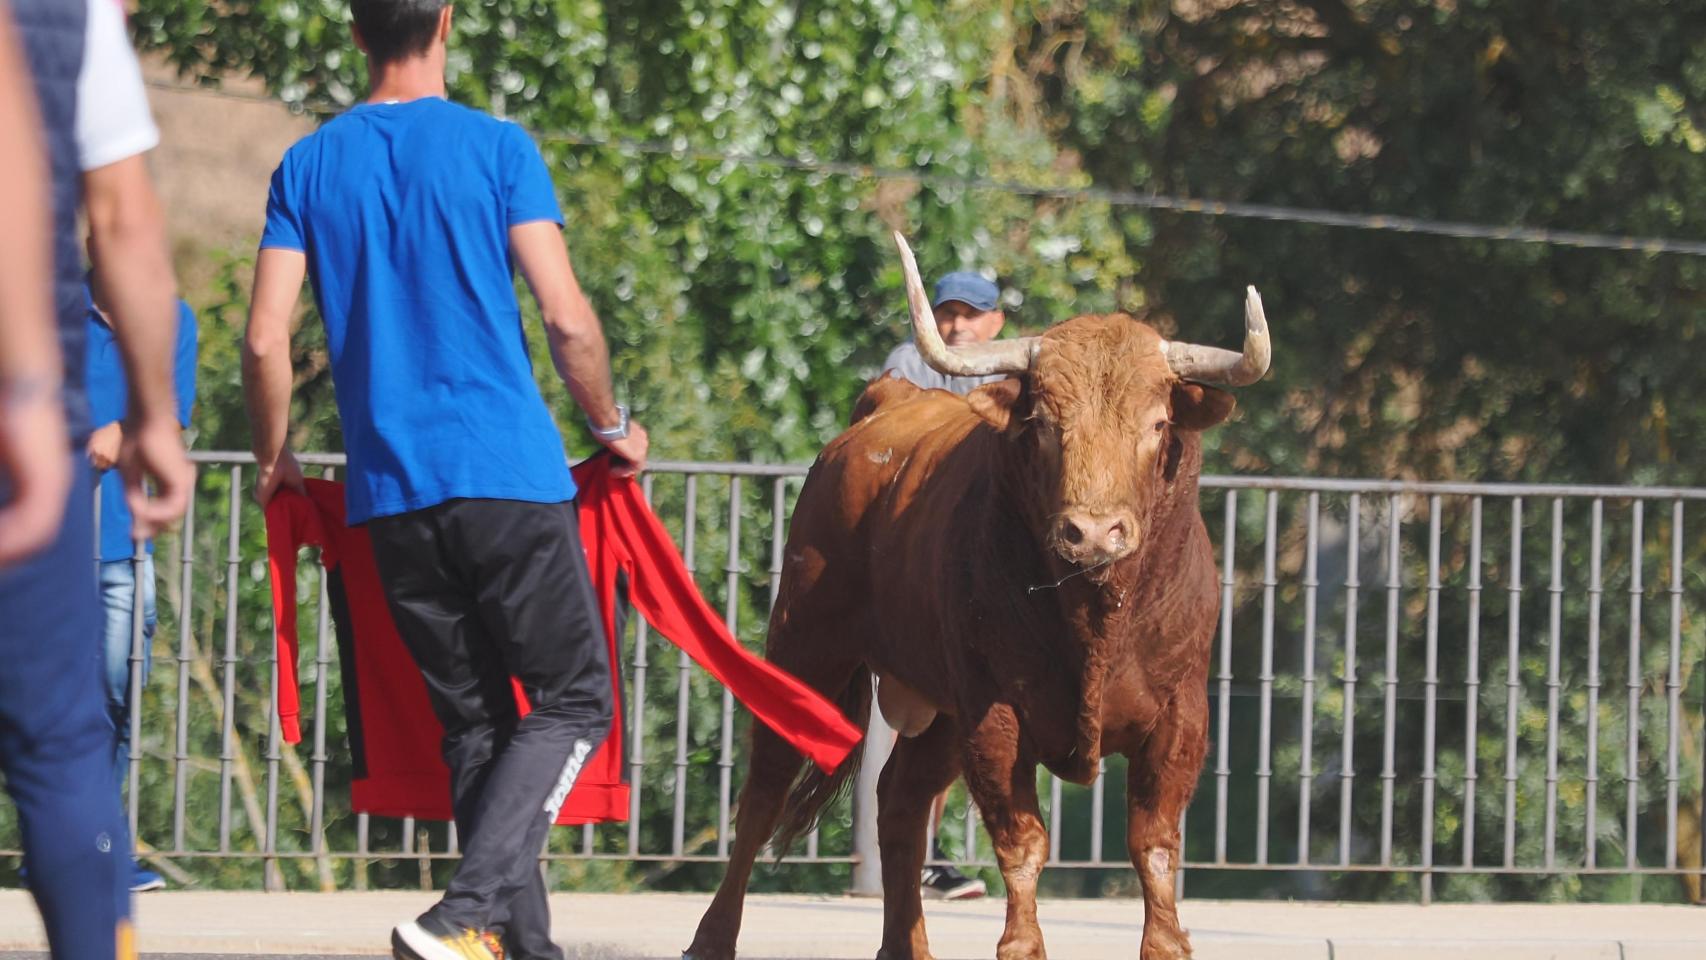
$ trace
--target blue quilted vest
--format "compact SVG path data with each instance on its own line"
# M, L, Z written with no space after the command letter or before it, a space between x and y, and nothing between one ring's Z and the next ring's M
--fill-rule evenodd
M85 311L81 257L75 218L81 201L81 179L75 139L77 81L84 57L86 0L10 0L11 12L17 24L35 84L51 160L54 208L55 296L60 344L64 363L65 402L72 439L80 444L88 432L89 413L84 389Z

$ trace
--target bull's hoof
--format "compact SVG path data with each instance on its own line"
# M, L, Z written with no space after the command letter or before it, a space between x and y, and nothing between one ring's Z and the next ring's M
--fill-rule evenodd
M1140 960L1192 960L1192 950L1188 935L1181 930L1176 936L1145 936L1141 947Z
M933 956L927 952L923 953L915 953L911 951L894 951L882 948L876 956L876 960L934 960Z
M681 954L682 960L735 960L735 952L733 948L713 947L702 945L697 941Z
M1000 943L997 948L996 955L997 960L1046 960L1046 953L1041 938L1018 938Z

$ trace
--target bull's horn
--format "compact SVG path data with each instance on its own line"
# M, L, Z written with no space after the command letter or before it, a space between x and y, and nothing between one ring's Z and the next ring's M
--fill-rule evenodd
M1181 341L1163 341L1162 347L1171 370L1180 378L1230 386L1244 386L1257 382L1267 373L1271 360L1271 342L1261 300L1254 286L1248 286L1245 307L1246 334L1242 353Z
M901 257L914 337L920 355L930 367L948 376L982 376L1024 372L1029 369L1036 350L1037 337L1025 337L995 341L950 348L942 339L931 310L913 253L903 235L898 231L893 235Z

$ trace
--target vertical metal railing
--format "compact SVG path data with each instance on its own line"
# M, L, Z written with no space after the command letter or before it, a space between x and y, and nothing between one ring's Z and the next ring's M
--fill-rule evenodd
M1260 869L1412 874L1425 901L1458 874L1676 873L1698 870L1693 853L1678 849L1683 808L1700 804L1692 743L1701 740L1701 705L1686 691L1706 655L1697 566L1706 561L1706 531L1689 528L1688 501L1706 499L1706 491L1206 477L1202 505L1213 539L1221 613L1210 654L1211 750L1196 808L1181 819L1187 843L1180 870L1207 871L1199 890L1213 891L1215 871ZM284 744L275 699L283 671L266 625L259 511L245 498L243 458L202 454L201 501L161 558L163 628L156 646L176 666L174 683L142 683L149 659L139 604L132 620L129 817L140 843L172 861L251 862L269 888L316 882L309 869L359 887L432 881L432 862L459 855L455 830L349 809L349 759L336 695L342 684L326 575L304 563L301 624L313 624L310 715L311 747ZM654 655L655 630L636 617L628 659L628 823L584 828L552 857L681 862L726 857L743 768L742 714L721 687L704 683L685 654L670 672ZM664 514L689 569L717 599L728 630L748 640L785 579L787 513L802 467L662 463L642 480L644 496ZM1125 858L1105 856L1104 838L1124 835L1123 758L1109 758L1088 788L1044 777L1052 866L1126 870ZM845 807L836 809L787 860L846 864L862 846ZM1382 669L1378 684L1359 679L1358 641L1367 630L1361 592L1384 588ZM970 801L957 825L970 864L990 863ZM1622 777L1621 824L1600 820L1605 768ZM698 510L702 485L726 480L727 512ZM1482 765L1501 761L1502 794L1478 797ZM1502 812L1500 832L1477 839L1477 824ZM1622 672L1624 697L1604 697L1605 678ZM1606 592L1627 589L1626 611L1608 610ZM1669 507L1669 523L1647 523L1648 503ZM1371 788L1377 749L1380 790L1356 790L1359 772ZM1503 627L1505 644L1484 646L1483 631ZM1627 643L1602 645L1604 631L1622 628ZM1643 643L1648 631L1667 627L1664 646ZM1601 844L1622 850L1621 863L1605 864ZM1524 514L1530 503L1549 503L1544 517ZM1481 708L1503 715L1483 730ZM332 470L338 457L304 458Z
M1423 731L1424 735L1422 780L1420 856L1424 871L1421 881L1421 898L1424 903L1431 902L1433 893L1434 833L1436 770L1436 730L1438 687L1439 608L1441 587L1440 571L1441 501L1439 495L1429 497L1427 600L1426 625L1426 661L1423 682L1425 687Z
M725 687L721 692L721 715L718 784L717 857L727 857L732 825L730 819L735 759L734 750L734 700L731 692ZM738 475L729 477L729 512L728 517L725 610L725 624L730 634L739 637L738 614L741 570L740 531L742 518L741 481Z
M1642 683L1641 634L1643 528L1644 502L1637 500L1632 503L1630 559L1628 660L1626 727L1627 740L1625 762L1626 817L1624 839L1627 868L1633 870L1638 864L1638 825L1640 696Z
M1480 622L1482 595L1482 539L1483 499L1477 495L1471 502L1471 526L1467 585L1466 654L1464 720L1464 748L1462 858L1462 868L1471 869L1475 866L1474 842L1477 805L1478 765L1478 730L1480 695Z
M235 758L236 678L238 639L239 562L240 506L242 502L242 466L235 465L230 469L229 508L227 516L228 548L225 586L226 596L225 643L223 662L219 803L218 812L219 852L226 853L231 851L231 831L230 826L232 777Z
M1216 680L1218 684L1218 712L1215 778L1215 830L1214 863L1225 863L1227 858L1228 787L1231 775L1230 750L1233 617L1236 562L1235 554L1238 493L1230 490L1226 492L1222 550L1222 596L1220 622L1220 664Z
M1587 717L1584 787L1584 866L1589 869L1597 868L1598 766L1599 739L1598 734L1601 683L1600 664L1600 629L1603 588L1602 559L1603 498L1593 498L1591 509L1589 606L1587 620L1587 677L1586 681Z
M1680 773L1679 764L1679 742L1682 735L1680 705L1682 648L1681 644L1683 537L1683 502L1679 499L1672 502L1670 581L1668 589L1670 604L1668 661L1665 684L1667 703L1667 742L1665 784L1666 806L1665 863L1666 868L1676 868L1678 857L1678 826Z
M1267 864L1269 855L1268 845L1270 784L1273 774L1271 763L1272 743L1272 715L1274 672L1274 641L1275 593L1277 588L1276 557L1278 494L1270 491L1266 496L1265 528L1263 557L1261 641L1261 664L1259 676L1259 726L1257 766L1256 864Z
M1297 864L1307 866L1311 861L1311 827L1312 797L1316 772L1313 755L1316 684L1316 653L1317 607L1319 586L1319 540L1320 496L1319 492L1309 492L1308 497L1305 570L1302 583L1304 595L1303 653L1299 735L1298 843Z
M1361 514L1359 493L1351 493L1349 501L1347 520L1344 643L1343 653L1340 781L1339 862L1340 866L1349 866L1351 855L1353 792L1355 775L1354 762L1357 673L1357 641ZM1228 694L1223 687L1222 698Z
M673 798L671 854L680 857L685 853L685 828L688 773L689 712L691 693L691 660L684 651L679 652L677 694L675 775ZM685 483L685 511L683 549L686 569L692 574L697 570L696 556L697 474L689 474Z
M1561 667L1563 576L1563 498L1553 498L1552 503L1551 552L1547 655L1548 662L1546 678L1547 700L1544 849L1543 862L1546 868L1555 867L1558 788L1559 699L1562 686Z
M1396 733L1397 709L1399 608L1403 583L1400 559L1402 503L1398 495L1394 494L1388 499L1386 652L1383 680L1384 701L1381 788L1380 865L1392 865L1393 820L1396 779Z
M191 672L195 654L191 615L178 615L179 636L176 679L172 834L171 851L178 852L186 850L186 811L191 758L189 751L190 715L189 711ZM195 510L191 508L186 515L180 538L180 571L179 604L181 610L187 610L194 595L194 562L193 545L195 541L196 521Z
M1522 523L1523 501L1520 496L1511 500L1509 564L1507 591L1508 597L1505 717L1504 826L1504 848L1503 863L1506 868L1514 868L1516 861L1516 815L1518 768L1518 718L1521 687L1520 669L1522 578Z

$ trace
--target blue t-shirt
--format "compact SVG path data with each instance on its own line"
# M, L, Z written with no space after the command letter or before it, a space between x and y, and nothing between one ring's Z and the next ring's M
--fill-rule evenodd
M122 419L126 415L128 384L114 332L97 310L86 286L86 389L93 427L98 428ZM132 516L125 499L122 477L116 468L102 471L100 479L99 547L102 562L126 560L133 556ZM188 427L196 391L197 353L197 321L191 308L180 299L177 338L174 353L174 377L179 423ZM154 547L150 540L145 547L150 554Z
M538 150L521 127L435 97L403 102L358 105L292 146L273 175L262 247L303 251L327 336L348 464L346 483L349 523L422 509L456 498L505 499L549 503L570 500L575 494L560 435L534 380L515 292L508 229L533 221L563 222L553 185Z

